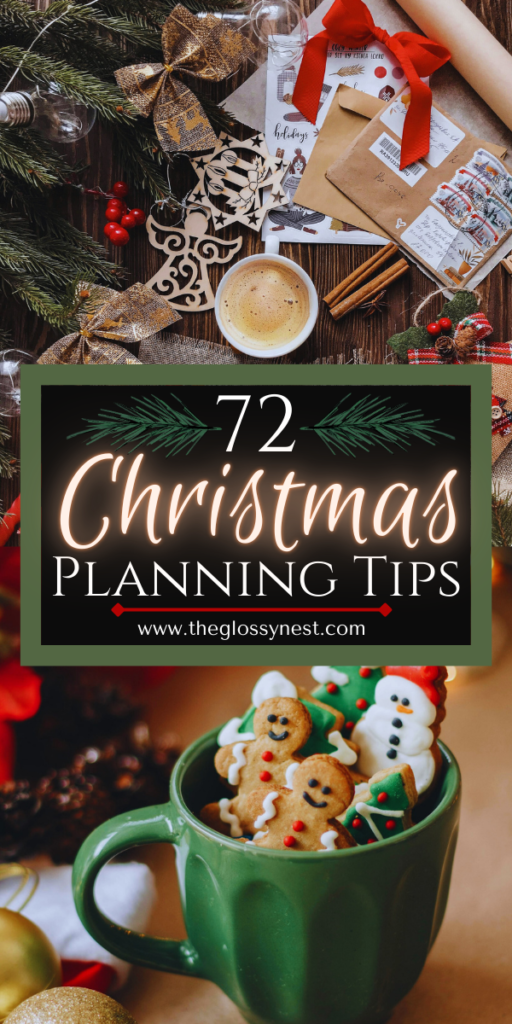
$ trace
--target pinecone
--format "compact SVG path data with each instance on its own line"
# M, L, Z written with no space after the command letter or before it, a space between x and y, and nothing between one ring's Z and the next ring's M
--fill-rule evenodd
M461 328L456 332L453 341L457 355L461 360L465 361L470 358L475 346L477 338L477 333L474 327L470 325Z
M41 807L41 800L33 790L27 780L5 782L0 787L0 861L9 860L17 860L30 850L30 839L33 826Z
M455 348L453 339L448 336L439 336L435 343L435 348L437 353L444 362L452 362L455 355Z

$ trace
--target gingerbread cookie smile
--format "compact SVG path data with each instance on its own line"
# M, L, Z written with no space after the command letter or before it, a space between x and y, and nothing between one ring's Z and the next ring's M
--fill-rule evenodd
M305 790L303 793L303 799L311 806L315 808L323 808L327 806L327 801L316 802L312 798Z

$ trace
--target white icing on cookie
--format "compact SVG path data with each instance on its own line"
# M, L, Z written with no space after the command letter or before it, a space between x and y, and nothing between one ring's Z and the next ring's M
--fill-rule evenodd
M345 741L340 732L337 730L328 734L328 742L335 747L336 747L336 751L329 754L345 765L353 765L357 760L357 754Z
M239 742L234 745L233 751L233 755L235 758L235 762L230 765L228 771L228 784L235 786L239 785L240 779L240 769L246 765L247 761L244 753L245 747L244 743Z
M241 733L238 731L242 721L242 718L233 718L222 728L217 737L217 744L221 747L234 743L240 740L245 741L255 740L255 734L251 732Z
M330 666L313 666L311 670L311 674L316 681L321 684L325 684L329 682L333 682L341 686L348 684L350 680L347 674L341 672Z
M221 821L230 825L230 835L234 838L238 838L243 835L243 831L240 825L240 822L236 814L230 812L231 799L227 798L222 798L219 802L219 816Z
M276 809L273 802L278 798L279 794L277 791L272 791L266 795L263 801L263 811L254 822L254 829L259 830L268 821L275 817L276 813Z
M253 838L253 841L255 841L262 838L268 834L268 830L266 831L260 831L256 832Z
M299 766L299 762L295 762L290 764L286 770L285 777L286 781L284 787L293 790L293 780L295 773Z
M252 692L252 702L255 707L259 707L262 702L267 699L277 697L283 697L298 698L297 690L294 684L290 681L279 671L273 670L262 675L256 684Z
M359 796L361 793L369 791L368 790L368 783L366 782L361 782L356 784L355 783L355 787L354 792L355 796Z
M333 851L337 849L336 845L336 840L338 836L337 831L333 830L328 830L320 836L320 841L325 851Z
M382 815L389 819L391 817L403 817L405 811L401 810L386 810L382 808L370 806L364 802L358 802L355 806L356 812L367 821L370 828L377 839L384 839L383 834L372 819L371 815Z

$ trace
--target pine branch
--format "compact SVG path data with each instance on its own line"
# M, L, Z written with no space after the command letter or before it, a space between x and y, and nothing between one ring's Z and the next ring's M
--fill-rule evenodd
M57 298L53 296L38 282L28 274L11 274L0 267L0 280L4 293L20 299L34 312L52 326L59 328L63 328L69 320L72 311L71 304L59 302Z
M221 427L209 427L193 414L175 394L170 395L182 408L174 409L163 400L154 396L150 398L133 398L133 407L129 408L117 402L117 410L101 410L96 419L83 419L89 426L85 429L69 436L68 439L86 434L92 435L86 444L91 444L110 437L115 450L133 442L130 453L146 444L154 451L164 448L169 449L166 457L185 451L187 456L203 436L209 431L219 431Z
M167 183L159 169L159 165L163 163L164 158L155 135L152 121L145 121L139 118L137 123L129 126L119 125L110 126L114 145L114 152L132 181L143 189L147 189L153 197L159 199L170 194Z
M492 495L492 545L495 547L512 547L512 493L508 492L502 493L499 485L494 485Z
M420 440L432 445L437 444L437 438L433 440L433 435L454 439L452 436L440 431L433 426L438 420L426 419L420 410L406 410L404 403L392 409L388 407L389 398L373 398L365 396L350 407L340 411L340 407L350 397L350 393L314 427L301 427L301 430L314 431L324 442L333 455L338 451L355 457L355 449L360 448L367 451L375 445L391 452L390 444L403 449L409 446L413 440Z

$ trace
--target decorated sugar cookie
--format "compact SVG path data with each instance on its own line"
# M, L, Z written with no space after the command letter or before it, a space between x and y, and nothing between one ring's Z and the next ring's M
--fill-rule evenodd
M280 788L269 792L254 791L248 801L248 807L253 810L254 845L274 849L294 848L298 851L331 851L356 846L355 842L338 818L350 804L354 793L354 786L348 769L335 759L327 755L315 755L304 760L294 773L292 790Z
M437 744L441 723L445 716L446 689L443 683L447 675L446 668L437 666L407 667L384 667L385 676L378 682L375 691L375 702L355 725L352 738L361 747L357 767L360 772L369 777L397 763L407 763L413 771L418 794L423 797L435 782L441 766L441 755Z
M411 811L418 799L413 772L408 764L401 764L377 773L369 779L367 791L356 793L352 803L342 818L342 823L350 833L358 845L370 844L381 840L385 840L402 833L412 825Z
M329 754L347 765L354 765L357 758L357 748L343 737L344 717L340 710L325 703L302 687L297 687L280 672L275 670L268 672L261 676L252 692L252 705L242 719L232 718L219 733L218 740L219 745L223 746L237 742L255 739L254 722L255 709L259 707L264 700L274 697L286 697L299 699L306 707L312 717L312 730L308 742L300 752L303 757L310 756L314 753L324 753Z
M345 737L352 735L353 727L370 705L374 703L375 688L383 674L380 667L356 666L314 666L311 670L312 677L321 685L313 691L313 696L342 713L345 720L343 733Z

